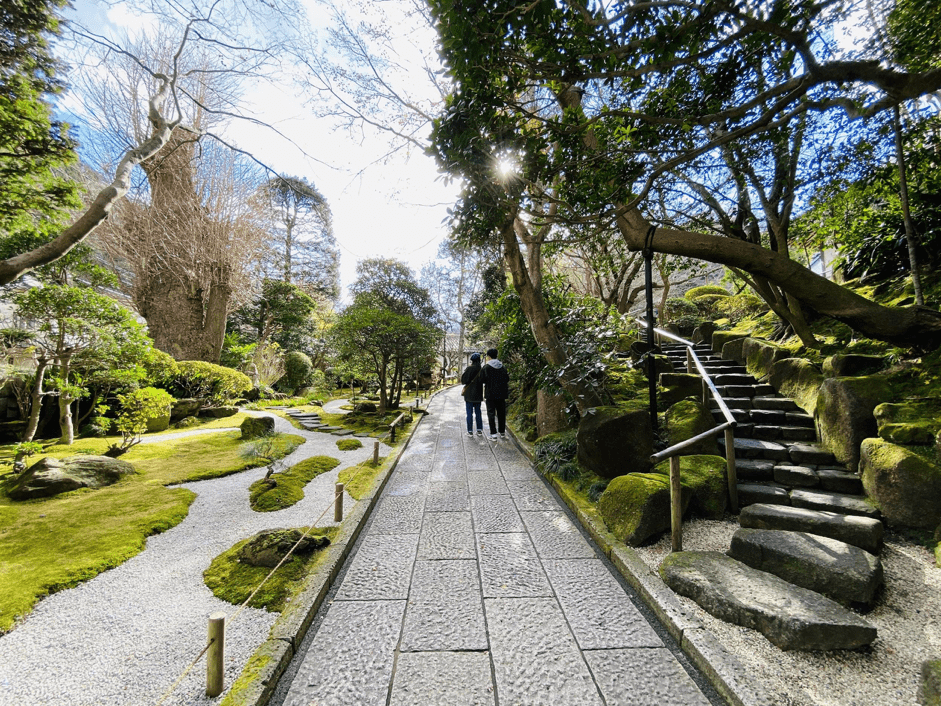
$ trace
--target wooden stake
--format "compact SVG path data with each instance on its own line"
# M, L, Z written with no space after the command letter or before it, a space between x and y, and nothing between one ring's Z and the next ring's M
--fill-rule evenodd
M710 394L709 387L704 377L702 380L702 394L703 406L708 410L709 406Z
M680 459L677 455L670 458L670 489L671 511L671 528L672 550L675 552L682 551L682 495L680 479Z
M374 443L373 462L375 467L379 465L379 449L380 443L377 439Z
M737 475L734 442L734 433L732 429L725 429L725 441L727 464L727 473L729 492L731 511L736 514L739 509L737 486Z
M335 506L334 521L338 523L342 521L343 517L343 506L344 484L338 482L335 487L336 494L335 495Z
M686 372L691 375L694 372L695 368L693 359L691 349L687 347L686 352L687 366L686 364L687 369Z
M207 653L207 670L206 695L210 697L218 696L224 689L224 655L225 623L226 613L219 611L210 615L208 626L208 639L211 643Z

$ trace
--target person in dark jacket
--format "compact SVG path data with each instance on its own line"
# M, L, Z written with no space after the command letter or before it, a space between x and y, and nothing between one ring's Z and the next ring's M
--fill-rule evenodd
M506 403L509 392L509 374L498 357L498 349L492 348L487 351L488 362L483 366L483 377L485 388L485 396L487 407L487 413L491 440L496 440L498 429L500 438L506 438Z
M477 436L483 436L483 427L481 409L481 403L483 399L483 380L481 358L478 353L473 353L470 358L471 364L466 368L461 377L461 383L467 386L464 394L466 413L467 435L474 436L473 416L476 417Z

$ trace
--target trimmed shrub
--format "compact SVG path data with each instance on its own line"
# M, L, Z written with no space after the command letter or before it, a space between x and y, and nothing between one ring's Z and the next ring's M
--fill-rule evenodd
M668 298L665 304L663 314L663 318L668 321L673 321L680 318L690 316L699 317L699 310L695 303L685 298Z
M694 301L698 298L704 295L711 295L730 296L730 293L723 287L716 285L703 285L705 286L694 287L684 293L684 298L690 301Z
M251 380L244 374L235 370L203 361L181 361L177 363L178 371L172 380L171 389L177 397L206 399L215 404L220 405L231 399L239 397L252 388Z
M363 444L359 439L351 438L337 440L336 444L339 450L344 451L356 450L357 449L362 448Z
M146 381L156 387L169 387L179 372L178 362L168 354L156 348L149 348L141 361L142 366L146 372Z
M292 392L309 384L313 370L313 365L311 359L304 353L300 351L290 351L284 355L284 362L285 372L279 383L284 390Z

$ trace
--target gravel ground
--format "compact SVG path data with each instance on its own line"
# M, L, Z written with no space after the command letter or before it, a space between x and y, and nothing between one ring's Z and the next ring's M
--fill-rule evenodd
M219 610L232 614L236 607L215 598L203 583L202 574L213 558L239 541L267 528L311 525L333 500L334 486L340 470L372 457L372 444L354 451L338 451L335 436L298 430L276 416L276 431L302 435L308 440L284 461L291 465L315 455L327 455L342 459L339 468L318 477L305 487L305 498L291 508L271 513L256 513L249 508L247 488L266 473L264 467L229 476L183 485L198 494L185 520L169 531L149 538L145 550L120 566L78 586L44 598L21 624L0 639L0 706L152 706L205 645L208 615ZM265 639L278 614L247 607L227 629L225 660L225 683L230 686L254 651ZM210 704L218 701L205 697L205 661L200 662L166 700L165 704ZM318 525L332 525L332 511ZM351 508L355 501L347 495L343 507Z
M739 659L762 686L776 706L917 706L921 664L925 659L941 657L941 574L930 551L897 536L889 536L881 556L885 573L886 587L876 606L864 617L878 628L878 638L869 648L859 651L809 652L782 651L766 640L759 632L720 621L703 610L690 599L678 596L681 603L692 610L722 644ZM707 550L726 551L738 524L731 517L723 521L691 520L683 525L683 550ZM655 570L670 550L670 538L668 534L656 543L638 550L644 561Z

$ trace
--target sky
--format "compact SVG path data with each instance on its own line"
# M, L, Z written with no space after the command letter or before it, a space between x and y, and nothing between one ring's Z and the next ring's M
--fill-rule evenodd
M445 185L432 159L417 149L401 150L384 160L390 149L389 140L372 133L352 134L344 129L337 129L328 119L318 119L302 104L302 97L286 86L259 85L244 99L257 120L275 126L289 141L271 130L240 120L228 125L225 136L281 174L307 178L327 199L332 210L334 231L341 253L340 274L344 295L356 276L356 265L362 259L374 257L395 258L406 262L418 274L422 265L435 257L438 245L446 235L447 208L454 203L458 187ZM106 6L94 0L76 0L69 16L103 34L139 31L144 22L124 5ZM81 113L81 103L77 96L64 96L62 106L75 113ZM434 38L422 36L417 40L431 42ZM422 80L419 74L415 86Z

